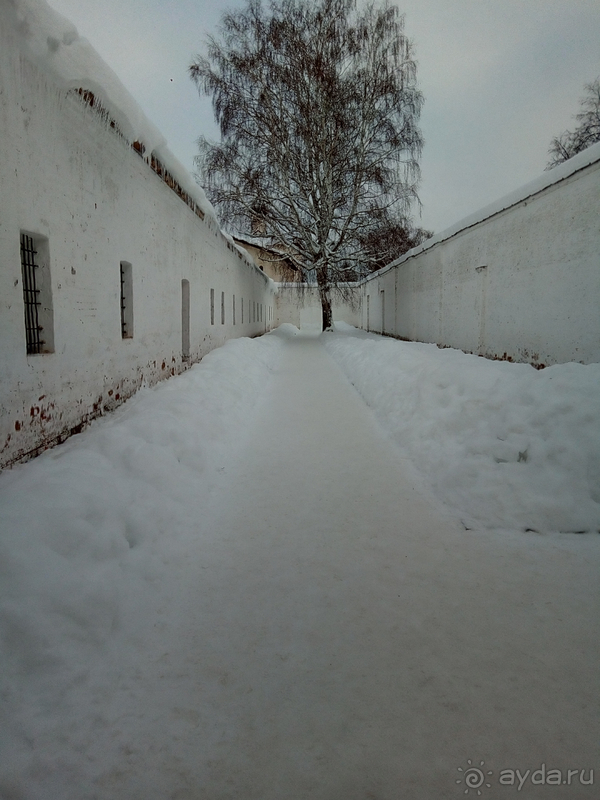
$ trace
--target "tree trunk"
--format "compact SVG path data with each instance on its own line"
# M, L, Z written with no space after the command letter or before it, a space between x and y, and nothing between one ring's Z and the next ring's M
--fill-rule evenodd
M325 331L331 329L333 324L332 315L332 308L327 267L317 269L317 281L322 311L322 330Z

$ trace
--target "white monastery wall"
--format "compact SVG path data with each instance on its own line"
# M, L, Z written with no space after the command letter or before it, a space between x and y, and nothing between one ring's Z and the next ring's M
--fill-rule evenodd
M362 328L410 340L432 342L495 358L504 358L539 366L572 361L591 364L600 360L600 143L541 176L541 178L454 226L375 274L363 283Z
M260 335L273 325L275 286L245 254L224 238L207 203L189 206L110 125L111 114L98 114L98 86L93 109L34 60L23 48L15 28L3 17L0 21L0 340L0 467L32 454L78 430L91 418L115 407L139 388L180 372L231 337ZM21 233L32 235L41 263L36 272L41 302L52 310L40 310L45 353L27 354L21 250ZM121 262L131 274L132 299L127 296L127 337L123 336L121 310ZM211 320L211 293L215 300ZM133 329L129 317L133 308Z
M322 312L317 288L312 286L301 286L299 292L297 284L285 283L279 283L276 297L275 324L290 323L301 329L320 327L322 323ZM360 326L360 307L362 296L361 289L356 287L354 302L343 301L338 298L334 297L332 303L332 309L333 321L342 321L355 326Z
M307 328L321 323L317 290L307 289L302 303L288 285L276 287L221 231L206 196L168 151L166 144L110 70L73 27L42 0L10 0L0 11L0 467L31 455L80 429L88 420L117 405L141 387L178 373L232 336L256 336L284 321ZM334 303L333 319L405 339L432 342L487 356L546 365L573 360L588 363L600 360L600 143L425 243L356 286L356 303ZM30 237L37 252L41 353L28 353L21 248L22 236Z

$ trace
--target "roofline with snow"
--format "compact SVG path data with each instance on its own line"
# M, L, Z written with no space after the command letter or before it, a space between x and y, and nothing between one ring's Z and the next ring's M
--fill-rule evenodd
M149 119L112 69L85 38L80 37L73 23L54 9L44 0L13 0L6 10L7 29L12 32L17 45L25 57L66 94L78 94L82 102L104 119L112 132L122 137L135 152L205 225L218 231L224 245L266 281L270 280L246 251L239 247L220 227L215 211L203 190L186 167L182 165L170 150L163 135Z
M389 264L361 279L357 284L364 284L445 241L495 216L500 214L521 203L569 179L578 173L592 167L600 167L600 141L570 159L544 173L539 177L477 211L427 240L422 244L410 250Z

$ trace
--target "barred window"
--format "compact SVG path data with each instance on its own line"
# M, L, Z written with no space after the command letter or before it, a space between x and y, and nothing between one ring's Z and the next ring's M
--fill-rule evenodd
M54 352L53 319L48 240L44 237L29 233L21 232L20 239L21 267L23 290L26 343L27 355L34 355Z
M120 264L120 276L121 290L120 294L121 316L121 331L123 339L133 338L133 296L132 265L128 262L122 261Z
M182 293L182 361L190 361L190 285L188 279L182 279L181 283Z

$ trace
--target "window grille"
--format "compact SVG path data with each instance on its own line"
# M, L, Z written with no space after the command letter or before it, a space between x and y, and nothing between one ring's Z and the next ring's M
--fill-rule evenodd
M27 354L41 354L44 342L40 336L42 328L39 323L40 291L37 287L36 270L40 268L36 261L37 250L35 249L33 237L21 233L21 257L23 288L25 319Z
M188 279L182 279L181 283L182 289L182 361L190 361L190 285Z
M127 331L125 319L126 306L125 289L125 278L123 264L121 264L120 271L120 297L121 319L121 324L122 338L127 338Z
M120 264L120 285L121 331L123 339L133 338L133 294L132 271L132 265L128 262L122 261Z

